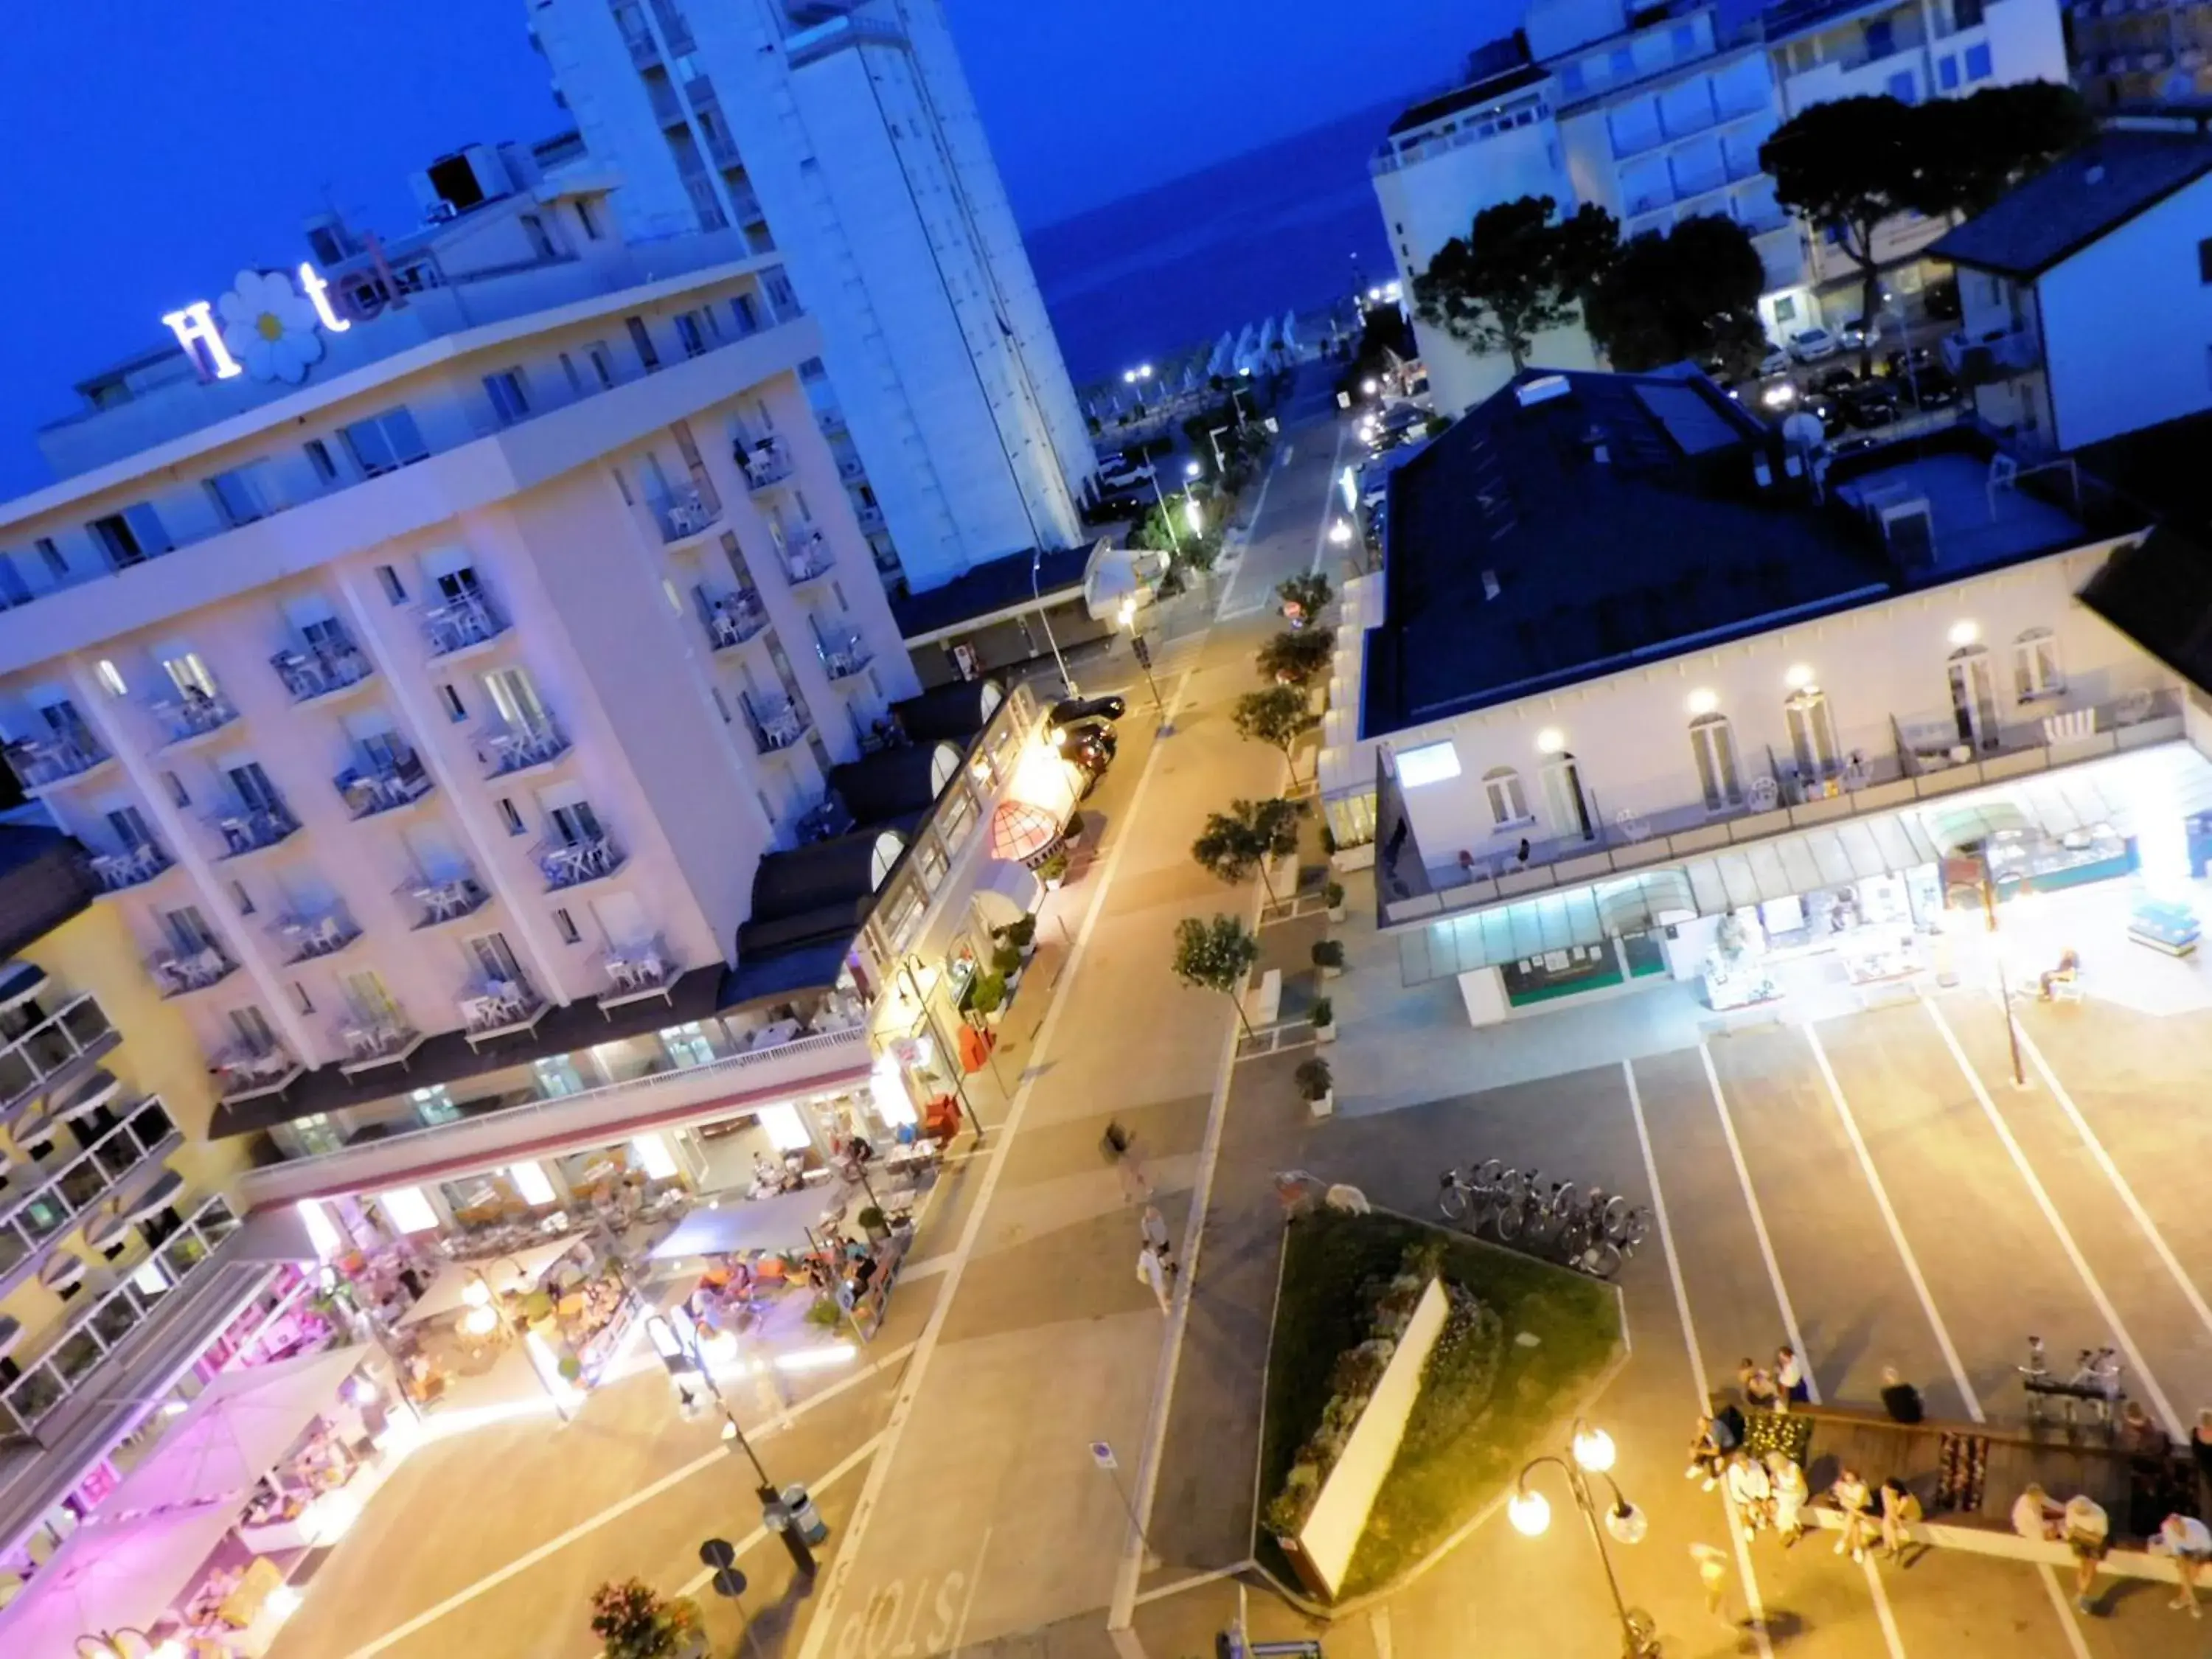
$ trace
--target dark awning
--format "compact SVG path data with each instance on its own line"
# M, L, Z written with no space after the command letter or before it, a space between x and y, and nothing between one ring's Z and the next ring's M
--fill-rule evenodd
M933 804L940 787L939 780L957 773L961 750L946 741L927 741L905 748L881 750L830 769L827 781L858 823L870 826L901 820L927 811Z
M954 682L890 704L890 714L915 744L948 739L964 746L983 728L1006 694L997 680L988 678Z

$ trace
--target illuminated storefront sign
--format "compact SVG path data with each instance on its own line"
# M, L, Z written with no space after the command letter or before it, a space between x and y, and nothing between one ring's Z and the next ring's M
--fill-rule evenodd
M325 352L322 332L343 333L352 325L332 307L327 283L307 261L301 263L294 277L281 271L240 270L233 289L214 302L201 301L161 318L180 345L213 379L226 380L245 374L254 380L298 384Z

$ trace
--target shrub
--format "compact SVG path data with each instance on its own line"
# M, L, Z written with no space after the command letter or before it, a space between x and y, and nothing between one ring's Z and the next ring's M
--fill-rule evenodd
M873 1232L885 1230L889 1224L883 1211L878 1206L869 1205L862 1208L855 1218L857 1224L864 1231Z
M1020 950L1010 942L999 944L993 952L992 965L996 975L1002 977L1012 975L1020 969L1022 962Z
M1321 828L1319 833L1321 846L1324 855L1333 856L1338 849L1338 844L1332 829L1325 823Z
M700 1628L697 1607L688 1599L665 1600L641 1580L634 1578L624 1581L603 1583L592 1595L590 1629L603 1643L605 1659L665 1659L685 1646Z
M1316 1000L1311 1012L1311 1023L1317 1027L1328 1026L1334 1024L1334 1009L1330 999L1324 997Z
M1341 884L1330 880L1324 885L1324 903L1331 909L1341 907L1345 902L1346 890Z
M1296 1069L1295 1080L1302 1097L1310 1101L1318 1101L1329 1092L1333 1085L1333 1075L1328 1061L1317 1057L1306 1060Z
M981 975L974 981L970 996L971 1006L976 1012L987 1015L997 1011L1004 1002L1006 991L1005 979L994 971Z
M1034 940L1036 923L1034 915L1024 915L1000 931L1001 938L1018 950L1028 947Z
M1323 939L1315 943L1311 948L1311 960L1316 967L1330 969L1341 969L1345 960L1344 948L1340 942L1334 939Z
M1069 857L1066 850L1056 850L1036 867L1035 872L1042 882L1049 882L1065 878L1070 866Z

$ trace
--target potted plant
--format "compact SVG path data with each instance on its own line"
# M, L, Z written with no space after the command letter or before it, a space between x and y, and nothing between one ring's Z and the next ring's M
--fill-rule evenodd
M1306 1101L1310 1115L1316 1118L1332 1115L1334 1108L1333 1073L1327 1060L1316 1057L1304 1061L1297 1069L1295 1079L1301 1097Z
M1079 810L1071 812L1062 831L1061 836L1063 847L1071 848L1079 844L1087 827L1085 816Z
M1316 1000L1310 1012L1316 1043L1328 1043L1335 1041L1333 1003L1330 999L1324 997Z
M1070 860L1066 850L1056 850L1036 867L1036 873L1047 891L1057 890L1062 884L1068 871Z
M1325 884L1324 896L1328 919L1334 923L1345 921L1345 908L1346 890L1340 883L1331 880Z
M890 1236L890 1229L884 1212L874 1204L862 1207L856 1217L857 1223L872 1243L880 1243Z
M1010 942L1001 942L993 950L992 966L994 972L1001 977L1010 979L1018 975L1025 960L1022 952Z
M989 1026L996 1028L1003 1017L1003 1008L1006 994L1006 981L999 974L994 972L981 975L974 982L970 1002L974 1010L983 1017Z
M696 1605L687 1598L664 1599L642 1580L603 1583L592 1595L590 1628L602 1644L605 1659L695 1659L705 1652L705 1640Z
M1332 979L1342 973L1344 963L1344 950L1340 942L1332 939L1323 939L1315 943L1311 948L1311 959L1323 980Z
M1026 963L1034 956L1036 950L1036 917L1024 915L1000 932L1005 942L1015 947L1022 962Z

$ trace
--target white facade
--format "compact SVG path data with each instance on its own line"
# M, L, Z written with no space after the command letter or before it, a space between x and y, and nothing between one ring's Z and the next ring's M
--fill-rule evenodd
M49 439L78 459L125 451L1 509L0 725L17 772L58 825L84 841L153 974L185 1012L230 1096L262 1091L293 1066L357 1065L389 1089L406 1086L388 1062L422 1036L510 1026L617 988L611 962L720 970L748 909L753 867L823 796L823 775L913 683L867 550L799 380L820 342L771 257L739 257L638 283L629 251L556 256L535 269L449 284L324 335L325 355L296 391L242 376L204 385L175 348L94 384L105 404ZM695 238L693 258L729 245Z
M594 162L619 170L615 206L627 234L637 240L735 225L757 246L780 248L823 334L823 355L855 450L847 477L865 525L878 512L911 586L925 590L997 556L1080 544L1077 503L1096 467L1090 440L937 0L750 0L716 7L665 0L529 0L532 27Z

